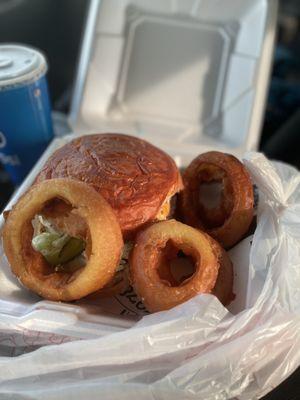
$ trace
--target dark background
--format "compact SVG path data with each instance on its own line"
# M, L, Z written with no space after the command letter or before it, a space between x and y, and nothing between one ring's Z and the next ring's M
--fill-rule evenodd
M7 42L19 42L28 44L43 50L47 56L50 67L48 78L53 109L63 112L68 112L84 24L89 0L0 0L0 43ZM282 0L280 4L277 39L267 105L261 138L260 149L270 158L281 160L300 167L300 24L300 0ZM299 369L291 377L270 394L266 396L263 400L300 400L300 373ZM14 189L7 176L0 166L0 210L8 200Z

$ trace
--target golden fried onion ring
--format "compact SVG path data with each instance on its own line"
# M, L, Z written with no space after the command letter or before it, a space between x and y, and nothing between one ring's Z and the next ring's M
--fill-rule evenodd
M112 209L99 193L85 183L64 178L47 180L33 186L20 199L10 212L4 226L3 237L4 250L13 271L24 285L39 295L50 300L72 301L81 298L103 287L113 278L120 259L123 243L120 227ZM86 266L75 272L54 272L53 267L49 266L41 254L33 249L31 243L33 232L31 222L35 215L41 211L45 203L55 198L58 198L70 203L76 213L87 222L87 240L88 258Z
M145 230L138 234L135 245L130 257L130 271L132 284L136 292L140 297L149 311L154 312L169 309L179 304L184 302L200 293L211 293L215 286L220 266L220 261L219 257L206 234L191 227L174 220L169 220L156 223ZM179 286L171 287L161 277L158 272L161 262L165 262L163 255L167 245L168 241L194 259L196 269L193 275L189 279Z
M231 155L214 151L202 154L194 159L185 171L183 175L184 189L180 197L180 207L184 222L195 227L206 231L214 238L221 243L223 247L228 248L234 245L245 235L249 228L253 218L253 211L254 201L253 188L250 177L246 169L238 159ZM199 194L200 185L204 183L212 183L217 182L224 184L221 196L221 201L219 207L209 208L200 203Z
M234 301L235 296L233 292L233 266L231 261L227 253L220 245L220 244L207 234L206 236L210 242L213 249L219 261L220 267L219 266L218 276L214 287L211 293L215 295L224 306L228 305L233 299Z
M219 243L207 234L203 232L210 243L215 254L219 261L219 267L218 276L214 287L211 293L217 297L224 306L228 305L235 297L233 293L233 265L226 251L221 247ZM168 242L160 261L159 272L160 278L164 280L173 286L177 286L182 283L182 277L180 280L176 280L173 275L171 269L171 261L177 257L178 251L174 246L170 246ZM189 273L183 279L189 279Z

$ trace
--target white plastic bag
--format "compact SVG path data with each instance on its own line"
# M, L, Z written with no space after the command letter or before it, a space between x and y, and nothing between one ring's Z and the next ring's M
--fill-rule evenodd
M294 168L280 163L271 163L262 154L248 152L244 161L259 189L258 224L253 238L246 239L233 250L233 257L243 258L237 267L244 269L236 281L235 291L240 298L239 305L243 303L244 310L235 315L224 308L213 295L201 295L171 310L146 316L132 328L96 339L46 346L18 357L0 357L0 399L18 398L35 399L111 399L168 400L199 399L212 400L235 399L257 399L270 391L294 371L300 365L300 175ZM38 345L44 344L41 333L40 342L34 341ZM4 332L4 326L0 324L0 332Z

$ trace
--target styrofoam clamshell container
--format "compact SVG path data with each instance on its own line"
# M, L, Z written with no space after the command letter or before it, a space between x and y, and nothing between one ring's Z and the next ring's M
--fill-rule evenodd
M71 125L77 135L93 132L118 132L131 134L150 141L170 154L180 166L184 166L200 153L212 149L226 151L241 156L246 150L255 150L258 144L273 50L277 4L275 0L169 0L92 0L86 27L70 116ZM84 301L70 304L42 301L19 284L11 273L1 246L0 293L1 323L12 329L48 332L72 339L96 337L128 328L142 315L146 312L136 295L129 290L122 297L98 301L93 303ZM44 163L53 151L72 139L75 135L68 135L53 142L8 205L7 210L31 184ZM232 306L232 311L238 312L244 301L239 297ZM237 282L244 281L238 277Z
M183 164L188 163L195 155L210 149L218 149L240 155L247 150L256 150L259 138L273 49L277 2L273 0L166 0L95 0L92 5L83 44L83 55L79 67L71 111L71 123L76 132L112 131L132 134L144 138L167 151L178 152Z

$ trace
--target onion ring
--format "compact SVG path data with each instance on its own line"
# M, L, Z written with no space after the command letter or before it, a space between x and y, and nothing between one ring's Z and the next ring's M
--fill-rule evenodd
M180 209L185 223L208 232L208 234L220 242L223 247L227 248L231 247L235 244L247 233L253 218L254 199L252 182L246 169L238 159L231 155L219 152L213 151L202 154L192 161L183 174L184 189L180 197ZM218 182L223 184L223 189L221 195L221 201L219 207L209 208L203 205L199 197L199 191L200 185L204 183L210 184L214 182Z
M224 306L228 305L235 297L233 293L233 266L231 261L226 251L221 247L219 243L207 234L205 234L211 245L215 254L219 261L220 266L219 267L218 276L214 287L211 293L215 295ZM171 260L177 257L178 250L174 252L174 249L170 249L167 244L166 248L164 249L164 253L159 261L160 264L159 269L159 274L161 279L166 281L169 286L177 286L183 283L185 280L190 278L190 274L186 275L182 278L176 280L173 275L171 269Z
M50 300L72 301L83 297L103 287L113 278L120 259L123 243L120 227L112 208L93 188L84 183L64 178L47 180L33 186L20 199L10 212L5 223L3 234L4 250L13 271L23 284L34 292L43 297ZM31 222L35 215L39 213L46 202L58 198L70 203L78 215L87 222L87 238L88 259L85 267L72 273L68 272L55 272L40 253L34 250L31 244L33 232Z
M169 220L156 223L145 230L138 234L135 245L130 257L130 271L132 284L137 294L142 300L149 311L154 312L169 309L179 304L184 302L200 293L211 293L215 285L217 278L220 265L220 261L211 243L206 234L191 227L174 220ZM166 284L164 279L162 279L158 272L163 253L169 240L177 247L182 250L186 254L192 256L195 261L196 270L192 276L180 286L172 287Z
M224 306L228 305L233 299L234 301L235 296L233 292L233 266L231 261L226 251L222 248L218 242L208 235L207 236L208 240L209 240L220 263L220 267L218 272L218 276L214 287L211 294L215 295Z

